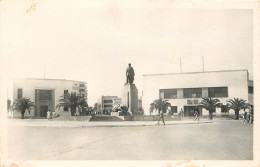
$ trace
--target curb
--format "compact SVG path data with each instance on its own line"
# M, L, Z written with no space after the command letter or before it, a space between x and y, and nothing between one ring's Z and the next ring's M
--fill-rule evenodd
M124 124L107 124L94 125L88 124L84 125L80 124L76 125L62 124L37 124L19 125L18 123L18 126L23 126L40 127L57 127L57 128L61 127L78 128L94 128L105 127L109 128L118 127L141 127L148 126L146 127L153 126L157 127L160 126L170 126L177 125L194 124L198 124L213 123L213 121L200 121L198 122L184 122L168 123L168 125L166 121L166 125L153 123L154 124L134 124L130 125Z

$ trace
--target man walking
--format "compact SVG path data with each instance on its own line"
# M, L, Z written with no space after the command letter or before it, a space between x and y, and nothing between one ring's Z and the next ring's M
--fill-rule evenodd
M160 120L161 118L164 125L165 125L164 117L163 112L163 110L159 116L157 125L158 124L160 124Z
M197 108L195 110L194 116L195 114L195 120L194 121L198 120L199 122L199 112Z
M248 112L244 111L243 116L243 123L242 121L243 125L247 120L247 113Z

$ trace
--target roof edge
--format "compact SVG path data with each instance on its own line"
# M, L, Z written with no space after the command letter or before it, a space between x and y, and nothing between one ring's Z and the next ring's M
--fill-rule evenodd
M49 80L62 81L66 81L79 82L87 84L85 81L78 81L74 80L60 79L56 79L42 78L13 78L10 80L17 80L15 79L20 80L18 79L23 80Z
M221 72L231 72L240 71L244 71L248 72L248 70L246 69L243 69L239 70L225 70L215 71L211 71L197 72L190 72L176 73L168 73L154 74L146 74L142 76L153 76L162 75L166 75L181 74L193 74L202 73L206 73Z

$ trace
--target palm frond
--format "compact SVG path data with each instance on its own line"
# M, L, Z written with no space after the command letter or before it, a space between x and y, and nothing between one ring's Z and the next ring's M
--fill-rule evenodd
M154 110L158 111L159 114L162 110L163 113L165 113L171 105L168 101L169 100L163 100L161 97L160 99L154 100L150 105L150 112L151 114Z

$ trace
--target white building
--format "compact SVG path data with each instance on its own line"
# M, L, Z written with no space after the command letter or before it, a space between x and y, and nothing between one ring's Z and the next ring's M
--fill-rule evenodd
M176 113L183 109L184 113L184 116L190 116L194 115L194 108L201 102L202 98L210 97L219 99L221 103L226 104L227 99L237 98L241 98L253 105L253 81L249 81L249 75L247 70L229 70L225 71L217 71L197 72L179 73L163 74L159 74L143 75L143 105L145 114L149 114L150 103L159 98L168 99L172 106L172 112ZM216 113L219 114L224 113L221 108L216 108ZM199 113L203 115L208 115L208 111L204 109ZM230 110L229 113L234 113L234 111Z
M102 96L101 99L101 110L102 114L105 110L112 110L113 107L117 105L122 103L122 99L117 96Z
M8 100L12 104L15 99L23 97L29 98L35 105L35 109L29 114L26 110L25 116L36 117L46 117L47 110L54 111L58 114L62 116L63 115L71 115L67 108L56 109L56 106L59 102L60 97L64 95L64 93L69 92L76 92L81 95L87 100L87 89L86 82L77 81L61 79L33 79L29 78L27 79L14 79L8 82L8 86L9 84L7 95ZM20 113L15 112L13 117L21 117Z

